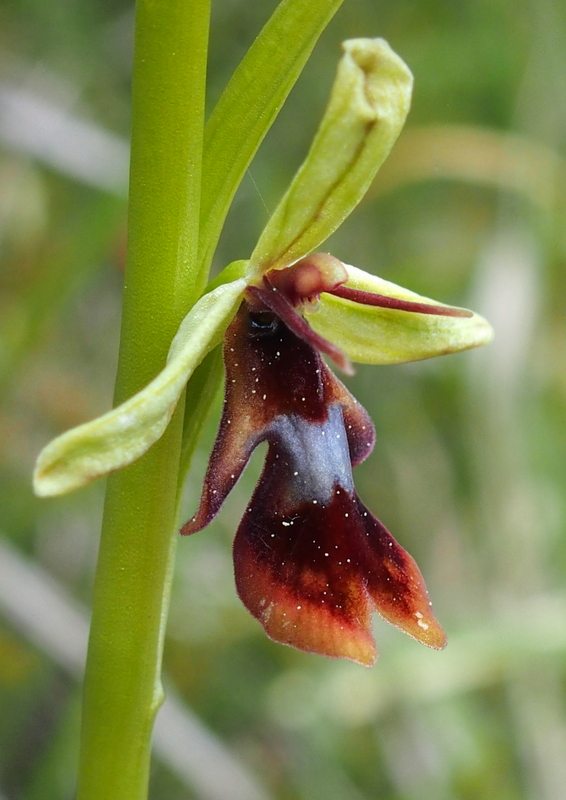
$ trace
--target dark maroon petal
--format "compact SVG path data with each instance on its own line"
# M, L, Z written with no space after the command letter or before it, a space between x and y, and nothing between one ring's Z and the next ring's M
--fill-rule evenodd
M292 304L276 287L271 284L266 274L263 278L263 286L249 286L247 290L250 295L275 313L287 326L294 333L317 350L330 357L346 375L354 375L354 370L352 364L340 348L314 331L300 314L298 314Z
M207 526L217 514L227 496L239 478L257 444L262 440L253 424L254 420L251 414L247 419L233 417L229 407L225 405L218 434L209 460L198 511L181 529L181 535L188 535L196 532Z
M456 317L473 317L473 312L460 308L405 300L389 296L355 289L342 285L328 291L331 294L361 304L393 309L416 313L432 315Z

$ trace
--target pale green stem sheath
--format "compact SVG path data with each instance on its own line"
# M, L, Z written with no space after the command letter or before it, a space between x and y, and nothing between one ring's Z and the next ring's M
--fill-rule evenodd
M205 81L210 0L170 0L162 4L151 0L138 0L136 14L128 249L120 355L115 400L118 404L142 388L163 368L171 341L182 319L197 298L196 258L198 243ZM184 407L181 400L165 434L139 461L109 478L94 593L93 612L85 686L78 800L142 800L146 797L153 721L162 698L160 674L164 627L168 603L176 528L177 484Z

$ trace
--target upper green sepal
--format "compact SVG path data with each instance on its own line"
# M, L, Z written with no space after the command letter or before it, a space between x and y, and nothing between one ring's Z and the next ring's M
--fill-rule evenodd
M467 317L444 316L366 305L323 292L317 305L305 308L305 315L310 325L317 333L333 342L354 362L383 365L408 362L456 352L489 343L493 336L493 330L484 318L474 313ZM408 301L429 304L438 307L442 304L349 265L345 265L348 274L347 287Z
M343 42L344 55L340 61L328 106L307 157L263 232L250 260L250 277L292 264L314 250L330 236L361 200L401 131L409 109L413 82L410 70L383 39L353 39Z
M151 383L124 403L100 417L66 432L48 444L38 456L34 474L34 493L39 496L51 496L65 493L80 487L105 474L128 465L141 456L163 434L188 379L207 353L219 343L240 302L246 286L246 281L241 278L222 284L202 297L184 319L172 343L166 365Z

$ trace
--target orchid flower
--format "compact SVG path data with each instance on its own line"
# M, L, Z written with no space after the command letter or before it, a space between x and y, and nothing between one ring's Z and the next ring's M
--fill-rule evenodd
M35 466L34 489L39 496L62 494L138 459L164 432L186 383L202 359L223 340L226 386L222 421L206 474L200 508L181 533L193 533L208 524L241 474L254 448L262 441L270 443L263 472L235 538L234 555L237 590L243 602L273 639L312 652L347 658L370 666L377 656L370 626L372 609L429 647L442 648L445 635L432 613L424 581L413 559L361 502L354 489L351 468L367 457L373 448L374 428L367 413L324 363L320 354L330 357L346 375L353 373L352 362L387 364L407 362L475 347L491 340L491 326L477 314L436 303L316 250L361 200L401 130L410 106L413 76L384 40L357 39L346 41L328 106L306 159L260 237L250 259L229 264L190 311L172 342L166 366L145 389L103 416L59 436L42 451Z

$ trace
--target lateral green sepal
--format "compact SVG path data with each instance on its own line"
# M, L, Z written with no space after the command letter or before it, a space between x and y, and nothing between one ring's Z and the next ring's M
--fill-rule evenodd
M219 343L241 300L246 284L242 278L229 283L223 284L202 297L184 319L172 343L165 368L142 390L116 408L96 419L66 432L47 445L38 457L34 474L34 493L39 496L50 496L62 494L80 487L103 475L128 465L145 453L154 442L160 438L166 428L189 377L208 352Z
M366 305L323 293L317 306L304 308L309 325L318 333L333 342L354 362L383 365L408 362L456 352L485 344L493 338L493 330L484 318L474 313L469 317L444 316ZM419 295L395 284L367 273L350 265L345 265L348 275L347 287L408 301L440 306L444 304Z

